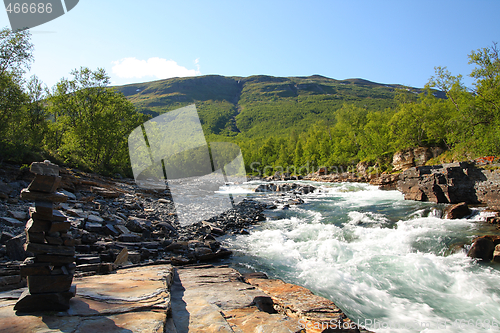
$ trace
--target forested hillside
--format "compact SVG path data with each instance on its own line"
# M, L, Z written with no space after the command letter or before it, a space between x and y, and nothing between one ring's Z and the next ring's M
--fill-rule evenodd
M141 112L154 117L169 110L195 103L199 113L205 133L209 135L215 134L229 137L264 138L273 135L288 135L292 129L301 132L319 121L330 123L334 122L336 112L346 103L365 108L374 111L379 111L396 105L394 98L396 89L407 88L397 85L385 85L359 79L352 79L340 81L316 75L308 77L273 77L264 75L247 77L227 77L211 75L198 77L178 78L116 87L117 91L123 93L137 108ZM419 89L411 88L413 92L418 93Z
M256 174L267 174L283 170L300 173L312 172L321 166L346 167L363 161L389 171L392 156L396 151L417 146L439 146L446 151L441 160L464 160L486 155L500 155L500 120L499 116L500 94L499 82L500 66L496 44L490 47L474 51L469 55L470 63L477 66L470 75L475 79L474 87L465 87L461 75L454 76L443 67L437 67L426 86L421 89L396 85L380 84L360 79L336 80L316 75L308 77L275 77L267 76L235 77L209 76L172 79L117 87L141 112L153 116L192 103L196 104L205 133L209 141L229 141L238 143L243 152L247 171Z
M35 75L27 80L25 73L34 59L29 32L14 33L4 28L0 33L0 162L28 163L45 158L70 166L111 175L118 172L131 176L127 139L132 130L157 115L186 105L195 104L208 142L227 141L237 143L242 149L247 172L255 174L269 174L286 169L293 173L309 173L321 166L347 167L363 161L390 172L392 155L398 150L421 146L438 146L446 150L440 159L461 160L488 155L500 155L500 63L497 44L470 53L468 62L476 67L469 75L475 80L472 87L464 86L461 75L452 75L443 67L438 67L426 86L421 89L390 84L380 84L361 79L336 80L318 75L306 77L273 77L269 76L227 77L213 75L172 79L114 87L109 86L110 78L103 69L92 70L84 67L73 70L69 79L62 78L53 88L46 88Z

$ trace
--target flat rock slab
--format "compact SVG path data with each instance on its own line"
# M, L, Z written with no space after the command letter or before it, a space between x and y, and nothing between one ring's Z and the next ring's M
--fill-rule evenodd
M255 305L254 299L269 297L262 290L243 282L240 274L234 269L222 266L216 267L206 265L177 269L171 291L172 295L172 317L175 328L178 333L215 332L235 332L239 333L254 332L260 332L287 333L300 331L300 325L297 319L289 317L279 313L269 313L259 310Z
M140 267L120 270L113 274L76 278L72 281L77 287L77 297L70 299L70 310L63 312L41 312L30 314L15 312L13 308L23 289L0 293L0 332L73 332L77 333L92 332L137 332L154 333L165 332L165 324L167 320L167 313L170 308L170 298L169 287L172 281L173 268L169 265L158 265L154 266Z

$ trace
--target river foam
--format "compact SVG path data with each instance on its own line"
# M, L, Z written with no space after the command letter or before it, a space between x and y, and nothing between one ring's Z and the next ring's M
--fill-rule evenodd
M471 219L447 220L439 218L442 205L409 201L405 201L398 191L382 191L371 185L347 183L343 184L315 184L321 186L322 191L302 196L306 203L281 212L246 235L230 236L224 241L236 254L233 259L233 264L241 269L265 271L272 276L307 287L316 293L332 300L353 320L359 322L375 332L482 332L487 325L493 323L500 325L500 291L498 287L500 272L496 265L479 263L467 257L461 245L469 243L478 232L478 226L481 216L478 211Z

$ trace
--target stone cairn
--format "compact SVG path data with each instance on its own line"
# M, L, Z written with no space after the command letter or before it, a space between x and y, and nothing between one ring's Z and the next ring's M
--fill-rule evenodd
M69 309L69 300L76 295L76 286L71 286L75 269L75 243L68 231L72 225L61 212L54 209L53 204L66 201L68 196L55 191L62 180L59 174L59 167L49 161L31 163L30 171L35 174L35 179L30 183L29 187L21 191L21 199L35 202L35 207L30 207L29 212L30 218L26 225L26 239L25 250L34 254L34 257L28 257L21 265L21 275L27 277L28 288L20 297L14 309L22 312L45 311L63 311Z

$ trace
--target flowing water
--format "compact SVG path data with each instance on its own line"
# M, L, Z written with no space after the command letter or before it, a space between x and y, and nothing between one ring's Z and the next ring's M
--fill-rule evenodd
M497 331L500 324L500 264L482 263L467 257L462 245L469 244L474 237L491 231L484 221L486 214L477 208L469 219L449 220L439 218L444 205L411 201L405 201L399 191L382 191L368 184L348 183L327 184L306 182L320 187L320 191L302 196L305 204L266 212L267 221L252 229L249 235L228 236L223 240L235 253L230 263L240 271L263 271L272 277L303 286L333 301L354 321L375 332L484 332L488 329ZM225 189L239 193L248 191L259 183L249 183L242 186Z

